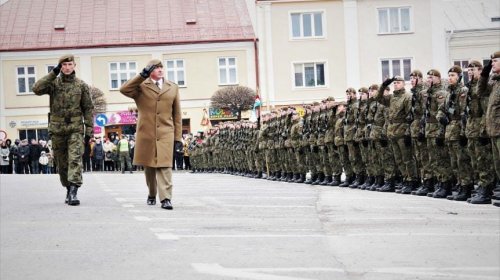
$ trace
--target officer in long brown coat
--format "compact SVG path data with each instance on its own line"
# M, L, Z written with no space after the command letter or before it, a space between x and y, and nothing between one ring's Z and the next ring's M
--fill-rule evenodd
M180 101L177 85L168 81L163 78L164 74L163 66L160 60L156 59L150 61L140 74L123 84L119 91L123 94L134 99L138 109L137 132L134 156L134 164L144 166L146 181L149 191L147 205L156 205L156 195L158 192L162 208L169 210L173 209L171 202L172 194L172 167L174 146L176 150L182 150L181 134L182 124Z

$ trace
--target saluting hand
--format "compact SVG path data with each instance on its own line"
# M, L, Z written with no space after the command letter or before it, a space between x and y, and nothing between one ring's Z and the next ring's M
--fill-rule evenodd
M155 65L149 64L151 65L148 65L144 68L143 69L141 73L139 74L144 78L148 78L150 75L154 70L157 66Z

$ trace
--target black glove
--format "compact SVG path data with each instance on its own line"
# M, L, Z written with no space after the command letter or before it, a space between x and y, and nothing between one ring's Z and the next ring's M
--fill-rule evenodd
M91 138L91 136L87 135L85 135L84 138L84 142L85 146L88 146Z
M183 146L181 141L174 141L174 148L175 152L180 153L184 152L183 151Z
M380 143L382 147L387 147L388 145L388 141L386 139L382 139L381 138Z
M409 135L405 135L404 138L404 143L405 147L411 147L412 141L411 136Z
M57 66L52 69L52 70L56 76L58 76L61 70L62 65L60 62Z
M444 138L437 138L436 137L435 142L438 147L442 147L445 145L444 141L445 143L444 139L445 140Z
M489 63L483 68L481 72L481 76L485 78L488 78L492 68L492 59L490 59Z
M303 155L304 153L304 152L303 148L299 148L299 152L298 150L299 155Z
M140 74L144 79L148 78L153 71L157 66L155 65L148 65L144 68L143 68L142 72Z
M479 142L481 146L485 146L490 143L490 138L484 137L479 137L478 142Z
M318 153L319 151L319 150L318 146L313 146L312 150L314 153Z
M460 146L465 147L466 147L468 143L468 139L465 136L461 135L460 134L459 141Z
M449 123L449 119L445 116L440 118L439 119L439 123L444 126L447 126Z
M417 141L421 142L425 142L425 134L421 132L419 132L417 137Z
M395 79L394 77L392 78L386 79L382 84L382 88L384 89L392 83Z

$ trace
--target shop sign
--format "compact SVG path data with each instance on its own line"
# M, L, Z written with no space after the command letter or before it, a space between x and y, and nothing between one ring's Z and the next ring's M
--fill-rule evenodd
M47 127L48 125L48 121L46 120L41 120L43 121L37 120L21 120L20 122L20 126L23 127Z
M107 123L108 125L113 124L136 124L136 117L135 113L127 111L121 111L112 114Z
M237 110L226 109L214 108L209 108L209 118L212 120L218 120L233 119L237 119L238 115L238 114Z

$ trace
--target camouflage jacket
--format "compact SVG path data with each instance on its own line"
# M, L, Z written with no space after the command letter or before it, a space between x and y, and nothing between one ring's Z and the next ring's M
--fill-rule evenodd
M444 130L441 124L437 120L437 116L438 110L440 105L445 102L446 97L447 93L443 88L441 84L433 85L429 90L430 96L426 90L424 94L425 106L427 107L427 98L429 98L429 108L425 109L428 110L428 114L425 118L425 134L426 138L439 138L444 137Z
M397 138L402 137L409 133L409 124L407 118L411 111L411 96L406 92L404 88L397 90L393 91L393 94L391 95L384 96L384 89L382 86L375 95L375 100L379 102L388 108L389 112L389 117L387 127L387 136L390 138Z
M50 96L50 112L51 114L49 126L49 130L50 134L83 133L87 136L92 136L93 132L93 103L90 95L89 86L83 81L76 77L75 72L69 75L62 74L58 77L52 72L51 72L36 82L33 87L33 92L37 95L42 95L46 94Z
M467 119L465 131L465 137L470 138L488 137L486 132L485 121L485 112L487 107L488 99L486 98L482 98L478 93L478 79L471 81L469 85L469 89L467 93L467 98L470 100L468 106Z
M454 86L450 85L447 90L447 94L444 102L440 104L438 113L437 114L437 119L447 116L449 119L449 123L445 129L445 139L449 141L454 141L458 140L462 132L461 116L465 108L466 100L467 88L460 85L458 86Z
M489 81L485 78L481 77L479 83L479 87L478 91L481 96L489 96L488 104L486 112L485 121L486 128L487 132L490 137L500 137L500 74L495 74L490 77Z
M421 121L423 117L425 109L424 89L423 85L418 85L411 89L411 95L412 113L413 119L410 125L411 136L415 138L419 136Z
M356 113L358 105L358 102L355 100L350 100L347 105L346 110L346 112L344 118L344 130L343 128L344 134L344 141L348 142L350 141L354 141L354 137L356 132L356 123L355 125L356 117Z

